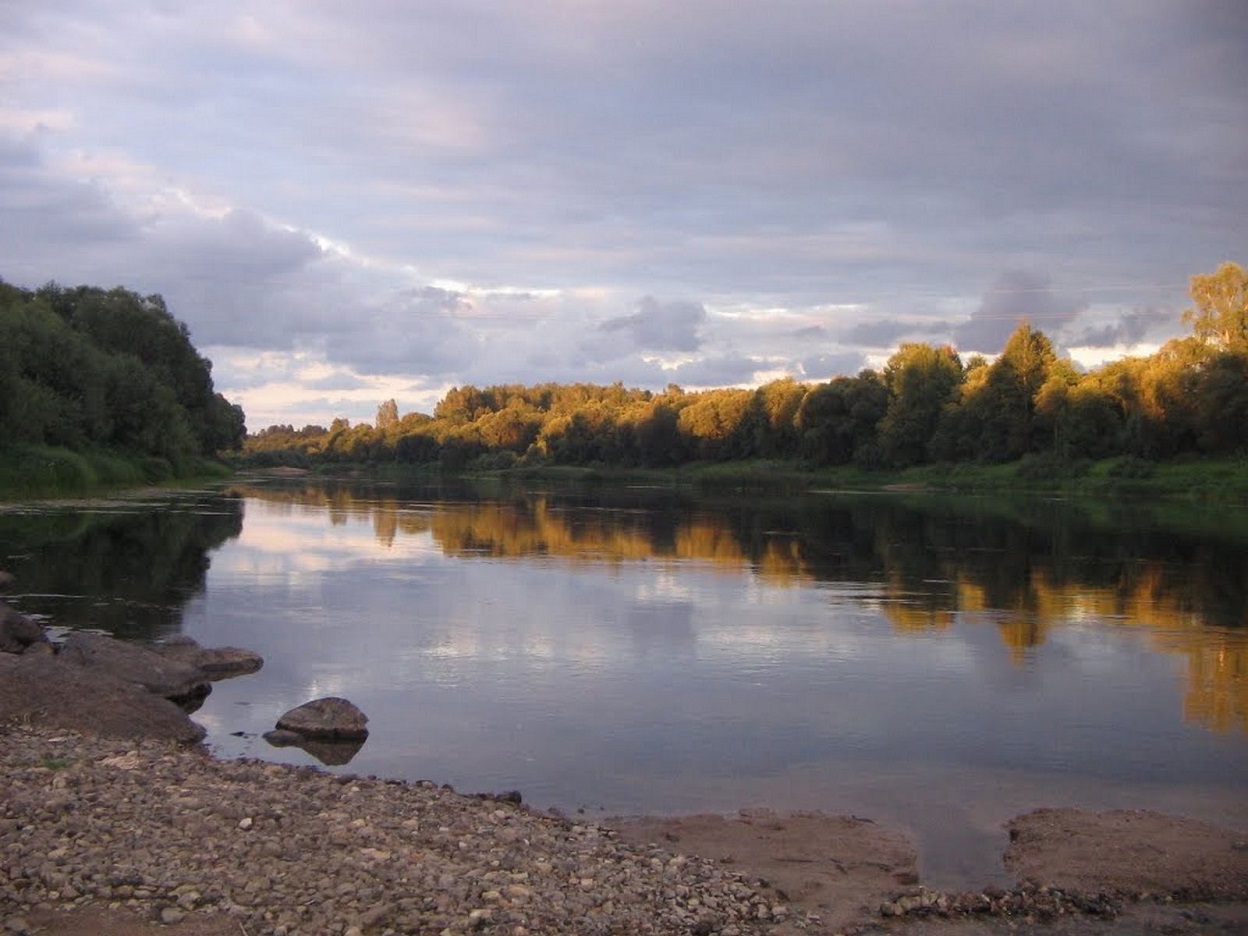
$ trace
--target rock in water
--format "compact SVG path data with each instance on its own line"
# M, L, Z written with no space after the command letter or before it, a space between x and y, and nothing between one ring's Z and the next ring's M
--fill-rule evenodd
M206 677L199 669L165 657L150 649L102 635L77 630L68 636L59 655L63 661L106 673L117 678L140 685L152 693L179 703L201 700L212 690Z
M215 681L256 672L263 666L263 660L258 653L237 647L205 648L189 636L177 635L152 647L154 651L169 659L197 668L210 680Z
M47 639L40 624L35 620L18 612L6 604L0 601L0 652L4 652L20 654L33 644L46 643Z
M336 697L327 697L308 702L287 712L279 718L276 725L277 729L294 732L307 738L313 738L362 741L368 737L366 725L368 718L361 710L348 700Z

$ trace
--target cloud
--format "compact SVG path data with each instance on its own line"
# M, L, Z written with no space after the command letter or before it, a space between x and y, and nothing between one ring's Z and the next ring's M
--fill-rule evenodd
M857 323L850 327L843 333L842 340L848 344L873 348L893 348L902 341L927 340L947 334L949 330L949 323L939 319L929 320L909 316L902 318L883 318Z
M461 368L470 360L477 345L467 317L474 309L473 301L462 293L431 286L402 290L382 303L341 311L339 323L342 328L325 341L327 359L370 374L406 373L416 375L442 376Z
M0 256L4 265L3 274L16 282L38 278L40 282L55 278L58 267L77 266L76 249L105 241L134 244L140 237L138 221L118 207L103 186L93 182L62 179L48 170L38 143L39 133L18 138L0 135L0 219Z
M750 386L758 383L758 374L771 370L771 362L748 356L727 355L691 361L663 371L671 382L690 389Z
M1173 309L1161 307L1142 307L1122 313L1113 323L1096 327L1086 327L1065 342L1073 347L1096 348L1132 347L1141 343L1151 331L1173 327L1176 317Z
M798 363L802 378L809 381L823 382L838 376L854 375L869 365L867 357L861 350L847 349L841 352L818 354L801 358Z
M602 331L610 333L623 332L638 350L655 352L696 352L701 345L697 331L706 318L706 309L700 304L681 301L662 303L647 295L637 303L638 311L631 315L607 320L599 326Z
M959 350L994 354L1000 352L1009 337L1023 320L1029 321L1034 328L1049 333L1056 331L1079 315L1086 307L1086 303L1073 300L1058 293L1047 278L1023 271L1016 270L1003 273L985 293L979 306L967 321L955 327L953 333Z
M451 384L591 380L661 386L679 372L689 385L855 369L901 340L955 341L966 350L998 351L1021 316L1063 340L1106 348L1175 331L1189 276L1242 254L1248 203L1248 23L1241 0L1116 0L987 5L959 0L827 4L798 0L736 5L690 0L677 10L654 2L496 4L473 0L419 10L388 0L333 3L101 4L9 4L0 33L0 277L28 286L53 279L160 291L218 363L218 384L272 410L255 381L290 408L310 357L362 383L360 394L397 386L425 396ZM376 405L308 385L306 401L341 400L371 420Z

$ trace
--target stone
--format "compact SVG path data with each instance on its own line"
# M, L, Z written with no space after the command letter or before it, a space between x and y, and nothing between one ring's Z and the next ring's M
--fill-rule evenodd
M0 652L19 654L25 652L30 646L48 641L43 629L36 620L20 613L5 603L0 602Z
M11 573L4 570L0 570L0 593L9 592L16 583L16 577Z
M167 925L175 925L185 919L186 913L171 907L161 909L160 916L161 923Z
M368 735L366 725L368 718L361 710L348 700L337 697L328 697L310 701L287 712L279 718L276 725L278 729L294 732L306 738L364 741Z
M166 658L198 669L207 678L214 681L257 672L263 665L263 658L253 651L234 647L206 648L187 635L177 635L151 647L154 651Z
M201 700L211 691L211 687L202 672L196 668L165 657L149 648L129 643L104 635L75 630L66 639L59 655L61 659L84 668L105 672L114 677L139 685L158 696L180 703Z
M23 721L52 728L89 732L112 738L150 737L185 743L201 741L206 731L190 719L184 710L172 702L152 694L136 684L119 679L107 673L64 662L60 657L29 652L21 655L0 654L0 724L12 721Z

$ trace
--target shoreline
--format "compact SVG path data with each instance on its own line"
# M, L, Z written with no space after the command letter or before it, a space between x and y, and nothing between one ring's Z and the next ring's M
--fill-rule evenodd
M1107 933L1119 917L1163 918L1179 934L1184 902L1201 901L1203 917L1248 925L1248 843L1210 825L1139 811L1096 814L1046 809L1015 819L1010 826L1016 887L948 893L922 887L909 840L869 819L753 810L735 817L699 816L594 822L537 812L510 799L460 794L436 783L387 780L258 761L218 759L202 744L107 738L12 720L0 726L0 762L7 784L0 801L0 925L16 933L70 934L81 914L105 914L139 928L120 932L145 935L147 924L190 936L331 934L361 936L407 933L700 933L726 936L865 933L900 924L918 935L929 924L950 935L1008 932L1022 923L1075 925L1077 934Z
M0 929L12 934L149 936L153 929L185 936L396 936L408 933L558 933L729 936L868 933L900 926L917 936L930 924L946 936L997 936L1021 925L1060 925L1060 936L1110 936L1118 919L1158 921L1171 936L1186 932L1184 920L1225 920L1227 933L1248 925L1248 843L1243 833L1154 812L1039 809L1010 819L1003 866L1013 883L977 882L977 889L941 892L920 877L918 851L906 833L869 819L819 812L744 810L734 814L589 820L524 806L518 794L462 794L432 781L395 780L257 760L219 758L204 741L204 729L166 698L183 695L186 684L258 669L259 656L236 648L208 650L189 640L166 646L163 654L95 637L59 653L28 620L8 615L6 635L19 649L0 654ZM953 783L954 801L969 802L967 788Z

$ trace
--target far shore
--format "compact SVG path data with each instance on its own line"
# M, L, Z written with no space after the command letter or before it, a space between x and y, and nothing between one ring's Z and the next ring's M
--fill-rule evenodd
M1191 457L1155 462L1126 456L1101 460L1036 458L1001 464L957 463L926 464L904 469L864 469L853 465L821 466L789 460L757 460L689 463L671 469L645 469L606 464L579 466L523 463L505 469L467 467L451 471L432 465L409 465L396 462L269 462L253 457L232 456L228 462L197 461L184 476L145 477L139 472L89 470L91 457L57 449L39 449L39 457L61 467L44 475L12 471L0 473L0 502L100 497L156 484L163 490L207 484L219 486L251 478L407 483L437 483L445 480L517 484L615 484L686 488L712 493L740 491L792 494L838 491L920 494L1031 495L1100 498L1140 498L1202 504L1248 504L1248 460L1243 457Z

